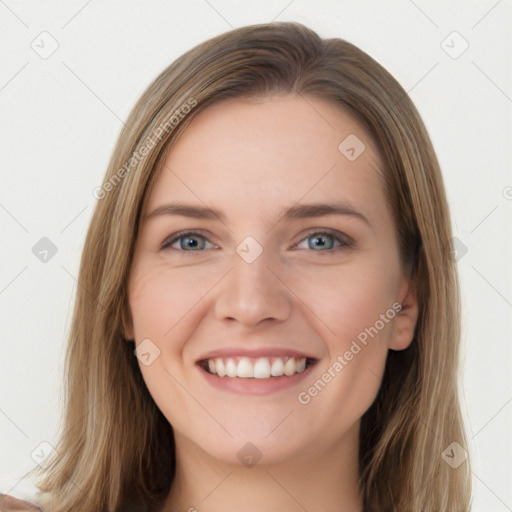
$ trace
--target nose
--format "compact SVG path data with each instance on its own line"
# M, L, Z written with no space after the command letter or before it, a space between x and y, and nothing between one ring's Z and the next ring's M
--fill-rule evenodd
M254 261L249 264L237 254L233 255L233 268L222 281L220 285L214 308L216 318L223 321L227 320L236 321L247 327L255 327L262 323L273 320L284 321L290 316L292 309L292 298L291 293L282 280L277 278L278 273L275 268L275 263L270 267L265 251Z

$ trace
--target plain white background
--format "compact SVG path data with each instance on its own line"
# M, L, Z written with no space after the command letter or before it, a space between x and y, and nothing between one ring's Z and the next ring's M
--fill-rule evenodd
M215 0L128 2L103 1L31 2L0 0L0 33L3 61L0 71L1 155L0 225L2 240L2 264L0 268L1 344L0 373L0 490L22 495L28 483L19 477L35 464L30 454L55 443L60 414L62 361L72 308L80 253L95 201L91 191L100 184L123 120L152 79L181 54L203 40L238 26L275 20L303 22L324 37L340 37L353 42L385 66L409 92L424 119L441 162L459 248L459 267L463 296L464 386L463 402L469 434L474 478L474 512L502 512L512 510L512 460L511 311L512 307L511 244L512 181L511 170L511 0L449 1L401 0L386 2L272 0L264 3ZM49 237L58 252L43 263L31 250L42 237Z

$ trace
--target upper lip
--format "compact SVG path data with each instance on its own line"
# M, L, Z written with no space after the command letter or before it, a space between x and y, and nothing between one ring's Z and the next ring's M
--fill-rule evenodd
M317 358L304 352L293 349L271 347L267 348L252 349L242 348L227 348L211 351L200 357L197 362L216 358L241 357L257 358L264 357L279 357L290 356L298 358L305 358L313 360L316 360Z

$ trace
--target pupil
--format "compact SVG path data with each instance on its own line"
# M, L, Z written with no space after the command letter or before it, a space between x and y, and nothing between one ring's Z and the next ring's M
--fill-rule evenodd
M331 248L330 244L327 241L328 237L324 236L317 236L313 238L312 237L313 242L310 242L310 248L321 248L319 249L327 248Z
M197 248L198 244L198 241L195 239L191 237L188 237L186 241L186 245L190 248L195 249L193 248Z

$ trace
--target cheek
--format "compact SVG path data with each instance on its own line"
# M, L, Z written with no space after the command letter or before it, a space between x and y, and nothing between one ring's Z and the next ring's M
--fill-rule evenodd
M145 338L149 338L168 342L172 335L173 330L178 326L182 329L194 316L194 308L208 292L215 282L212 278L199 270L194 273L186 272L181 272L164 264L154 264L145 268L141 267L135 270L130 281L129 301L134 330L135 339L139 341Z
M392 306L396 298L397 287L399 282L399 273L394 265L387 266L382 259L371 262L362 261L344 266L326 268L316 272L314 278L305 279L301 277L297 279L294 288L299 296L314 314L313 318L327 344L332 357L345 351L350 342L358 337L364 341L364 333L371 331L373 339L378 343L386 345L391 333L395 312Z
M314 382L308 382L299 400L301 404L311 403L319 412L332 409L329 404L339 404L335 414L329 419L335 422L350 422L362 416L372 403L379 389L388 351L388 342L393 332L393 323L396 315L395 302L398 274L393 265L385 266L382 259L380 263L341 266L334 271L317 273L315 280L302 281L298 288L304 301L314 313L310 320L321 335L328 351L328 356L319 369ZM343 418L338 414L343 410Z
M145 342L152 359L148 365L139 357L139 367L146 385L155 403L173 426L179 426L187 419L198 415L197 406L185 390L191 388L190 377L183 367L183 354L186 343L197 326L201 300L215 282L197 268L196 273L185 272L171 268L167 265L154 261L149 264L145 262L135 267L130 277L129 300L135 340L138 348ZM148 346L147 338L152 342Z

